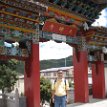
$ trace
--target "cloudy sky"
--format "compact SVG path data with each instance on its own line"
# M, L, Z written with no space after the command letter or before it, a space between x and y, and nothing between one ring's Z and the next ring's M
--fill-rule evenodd
M68 57L70 55L72 55L72 47L71 47L65 43L57 43L51 40L51 41L46 42L42 43L40 43L40 60L42 60L46 59L44 60L49 59L58 59ZM107 24L107 8L105 9L101 12L101 15L99 19L97 19L95 23L92 24L95 26L105 26L106 28Z
M99 19L98 19L92 24L95 26L103 26L107 27L107 8L102 11L100 16Z
M44 43L40 43L40 60L47 59L58 59L66 57L70 55L72 55L72 47L71 47L65 43L57 43L51 40L51 41L46 42Z

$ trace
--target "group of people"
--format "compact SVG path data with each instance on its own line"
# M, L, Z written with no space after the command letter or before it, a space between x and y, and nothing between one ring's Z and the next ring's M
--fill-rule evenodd
M54 107L66 107L66 105L69 101L68 96L69 89L69 85L68 81L64 78L63 71L62 70L58 70L57 73L57 78L52 85L52 96L51 100L54 105L53 106ZM51 106L52 107L52 104Z

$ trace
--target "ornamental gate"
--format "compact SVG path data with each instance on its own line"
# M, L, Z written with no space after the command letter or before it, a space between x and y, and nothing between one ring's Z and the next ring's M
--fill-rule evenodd
M99 1L101 0L43 0L0 0L0 59L6 60L13 58L20 60L25 61L25 70L24 74L25 80L25 94L27 98L27 107L40 107L40 84L39 51L39 42L42 42L50 40L54 40L58 42L65 42L73 47L74 76L75 90L74 94L75 98L75 102L89 102L88 76L88 63L91 63L92 67L93 91L93 98L105 98L105 89L104 66L104 60L106 60L106 55L107 51L106 47L107 43L107 29L103 27L92 27L91 25L99 15L99 13L102 9L106 7L106 3L105 0Z

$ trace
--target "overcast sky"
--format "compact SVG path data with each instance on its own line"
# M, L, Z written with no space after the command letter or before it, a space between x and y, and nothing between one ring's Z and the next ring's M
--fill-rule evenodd
M49 59L58 59L67 57L71 55L72 55L72 47L71 47L65 43L57 43L51 40L51 41L46 42L42 43L40 43L40 60L42 60L46 59L44 60ZM105 9L101 12L101 15L99 19L97 19L95 23L92 24L95 26L105 26L106 28L107 24L107 8Z
M107 27L107 8L102 11L100 16L99 19L98 19L92 24L95 26L102 26Z
M57 43L51 40L51 41L46 42L44 43L40 43L40 60L47 59L58 59L66 57L70 55L72 55L72 47L71 47L65 43Z

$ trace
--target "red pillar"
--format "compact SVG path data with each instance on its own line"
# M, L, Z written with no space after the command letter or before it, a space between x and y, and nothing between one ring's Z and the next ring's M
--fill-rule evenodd
M105 82L104 69L104 62L102 61L98 61L94 64L92 64L92 76L93 86L92 84L93 92L93 97L96 98L105 98Z
M89 96L88 81L88 64L87 55L87 51L81 51L77 52L74 50L73 54L73 58L74 72L74 98L75 102L84 102L84 103L89 101L89 97L88 94Z
M39 58L39 44L32 44L32 49L31 54L27 61L25 63L25 76L24 74L25 82L24 80L25 84L25 95L27 99L27 107L40 107L40 73Z

